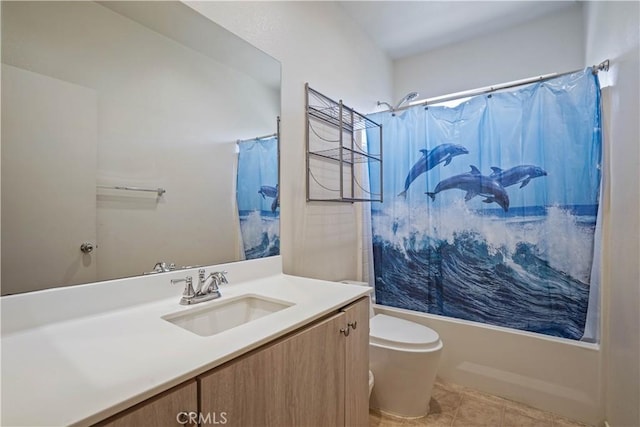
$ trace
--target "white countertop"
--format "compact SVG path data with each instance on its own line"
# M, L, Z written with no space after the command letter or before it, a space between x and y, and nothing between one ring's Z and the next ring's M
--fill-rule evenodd
M25 425L37 426L66 425L90 425L183 382L325 315L369 293L369 288L291 276L256 268L257 279L240 270L252 266L250 261L221 266L228 270L229 284L221 288L222 298L190 306L178 305L182 287L167 285L171 279L185 276L185 271L43 291L2 298L2 407L1 422L2 426ZM200 309L206 305L219 303L244 294L251 294L292 302L293 306L218 334L207 337L197 335L168 322L162 316L184 310ZM133 304L127 304L128 292L132 295ZM236 272L238 277L244 276L241 282L233 281ZM146 302L144 298L145 290L151 294Z

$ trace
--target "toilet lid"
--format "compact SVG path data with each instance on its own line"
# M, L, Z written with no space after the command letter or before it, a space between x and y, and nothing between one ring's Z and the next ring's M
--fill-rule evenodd
M425 326L406 320L382 314L379 314L370 319L370 342L378 344L389 345L397 347L425 349L436 346L440 343L439 335L433 330Z

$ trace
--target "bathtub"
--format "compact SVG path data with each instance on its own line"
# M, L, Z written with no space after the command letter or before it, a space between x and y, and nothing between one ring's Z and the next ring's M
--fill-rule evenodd
M473 388L519 402L591 425L602 425L604 418L604 406L602 376L602 353L600 345L547 336L511 329L375 304L373 312L391 315L425 325L437 331L444 345L443 351L438 370L438 377L442 380Z

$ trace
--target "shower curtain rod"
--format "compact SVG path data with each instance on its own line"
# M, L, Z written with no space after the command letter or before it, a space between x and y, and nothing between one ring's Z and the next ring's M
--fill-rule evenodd
M276 133L272 133L272 134L265 135L257 137L245 139L244 140L238 139L237 142L238 143L249 141L259 140L262 139L266 139L270 138L275 137L279 134Z
M401 107L397 109L386 111L394 112L403 110L417 106L426 106L447 101L479 95L486 94L501 90L515 87L533 83L546 81L558 77L563 76L582 71L582 69L559 73L553 73L539 76L491 86L459 92L453 94L440 96L426 99L422 101L415 102L409 105ZM608 59L598 64L591 67L594 75L601 71L608 71L610 62Z

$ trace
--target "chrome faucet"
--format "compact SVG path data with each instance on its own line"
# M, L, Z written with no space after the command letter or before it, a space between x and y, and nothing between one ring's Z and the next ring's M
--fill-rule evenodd
M173 284L185 282L185 287L180 302L181 305L190 305L215 299L220 298L221 294L219 290L219 285L223 283L228 284L228 281L225 275L227 271L219 272L213 272L205 277L205 270L201 268L198 272L198 284L196 289L193 288L193 280L191 275L183 279L175 279L170 281Z
M205 282L206 282L205 273L205 269L199 269L198 272L198 286L196 290L195 291L196 295L202 295L206 293Z
M158 262L157 262L153 268L152 271L143 273L145 275L172 271L176 269L176 265L174 263Z

